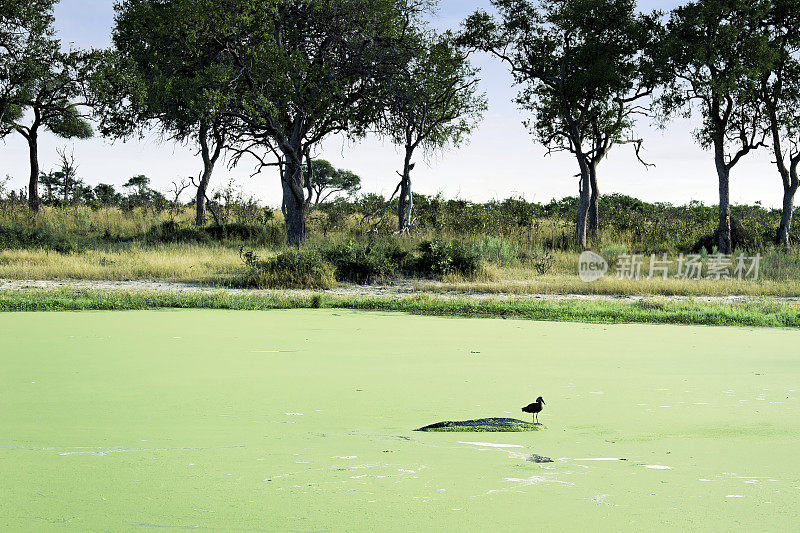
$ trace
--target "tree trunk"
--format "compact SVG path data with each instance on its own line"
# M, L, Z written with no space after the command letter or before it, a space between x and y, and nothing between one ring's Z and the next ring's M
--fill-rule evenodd
M297 161L287 160L284 178L282 181L283 189L283 204L285 208L285 214L287 233L287 244L290 246L299 247L305 242L305 228L306 202L304 194L303 171L302 161Z
M38 152L38 132L32 128L27 138L29 146L30 170L30 174L28 192L28 204L31 211L38 212L40 204L38 192L39 167Z
M729 184L730 168L725 164L723 152L721 151L722 142L720 139L715 160L719 183L719 219L718 232L719 236L718 245L718 252L722 254L732 254L731 226L730 225L730 207Z
M413 148L406 145L406 155L404 165L403 173L401 177L401 186L400 195L398 203L398 233L403 233L407 232L411 229L412 219L413 201L410 177L410 173L413 167L411 163L411 159L413 152Z
M201 226L205 223L206 201L208 186L214 169L215 163L214 161L206 158L204 158L204 169L199 181L196 199L196 225Z
M199 142L201 149L201 155L203 163L203 171L199 181L196 199L196 218L195 222L197 226L202 226L205 222L206 200L208 186L217 160L221 154L222 146L222 141L219 135L215 135L215 144L213 153L209 145L208 130L209 127L206 121L201 121L199 132Z
M599 196L599 191L596 176L596 164L589 167L590 175L591 194L588 215L588 236L592 238L596 237L599 230L599 212L598 208Z
M777 239L779 244L788 247L790 244L790 239L789 232L790 232L794 206L794 197L800 183L795 182L787 188L784 184L784 190L782 212L781 222L778 231Z
M69 203L69 196L70 180L69 171L63 173L63 177L64 181L63 186L64 186L63 195L63 205L66 207Z
M207 181L204 183L205 173L201 177L196 196L196 218L195 222L196 226L203 226L205 222L205 212L206 208L205 201L207 189Z
M576 224L575 243L586 249L587 243L587 221L589 209L591 201L591 188L588 167L584 162L581 166L580 199L578 208Z

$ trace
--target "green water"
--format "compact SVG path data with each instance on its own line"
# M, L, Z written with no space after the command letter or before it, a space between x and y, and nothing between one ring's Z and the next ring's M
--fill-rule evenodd
M477 319L454 319L324 310L237 312L198 311L98 312L0 315L0 530L39 531L53 528L85 531L208 528L216 530L453 531L792 530L800 518L800 331L637 325L608 326ZM514 433L421 433L412 430L442 420L528 416L519 409L541 395L546 401L541 431ZM555 459L539 465L525 460L533 453Z

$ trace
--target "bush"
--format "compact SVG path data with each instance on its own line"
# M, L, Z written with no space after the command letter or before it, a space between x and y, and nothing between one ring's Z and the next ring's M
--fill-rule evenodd
M82 248L63 234L59 234L47 228L27 227L14 224L10 225L0 225L0 249L5 248L23 249L26 248L40 248L46 250L50 250L65 254L79 251Z
M393 242L378 243L368 249L365 244L357 242L351 240L343 244L337 244L322 250L322 256L334 266L336 279L340 281L347 281L362 284L371 283L379 280L395 278L405 267L410 255Z
M506 266L518 263L520 258L520 251L518 246L514 243L502 238L486 235L483 239L475 244L475 250L479 255L483 259L499 265Z
M218 226L212 226L204 228L204 231L215 240L220 242L224 240L246 242L262 246L278 247L285 243L286 237L285 232L283 228L275 224L259 225L237 224Z
M756 239L751 232L744 228L741 222L738 218L731 216L730 221L730 235L732 246L734 250L741 248L754 249L760 249L763 247L761 242ZM718 228L713 234L705 235L698 240L691 249L691 253L698 253L705 251L710 254L718 247L720 233Z
M475 278L483 271L479 255L474 249L458 241L446 242L437 240L422 242L419 246L421 256L417 259L415 269L419 275L440 278L447 275L458 275L468 279Z
M263 246L280 246L285 240L285 235L282 229L275 225L257 225L231 224L222 226L196 227L182 227L174 221L167 221L152 227L145 235L145 241L149 243L189 243L208 244L214 241L219 242L227 241L242 242Z
M183 228L177 223L173 221L166 221L158 225L152 227L144 234L144 240L148 243L155 244L178 243L191 243L206 244L210 243L212 239L202 229L194 227L188 228Z
M246 272L238 285L249 288L268 289L328 289L336 285L332 266L316 251L300 249L302 250L290 250L280 254L276 257L268 260L254 260L248 263Z

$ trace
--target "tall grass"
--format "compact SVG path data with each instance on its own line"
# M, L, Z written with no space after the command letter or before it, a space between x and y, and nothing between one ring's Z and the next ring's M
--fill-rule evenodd
M763 255L759 282L674 280L674 264L669 279L620 280L610 277L592 284L581 283L576 276L579 250L572 244L573 197L543 205L512 199L484 204L422 196L416 199L419 232L402 236L394 235L396 221L390 214L377 229L375 242L365 236L372 220L364 217L383 199L368 195L353 202L338 201L315 210L309 215L307 249L317 252L336 269L340 281L371 282L406 276L411 279L433 275L441 279L436 285L418 280L417 287L438 290L474 290L480 292L622 294L734 294L800 296L800 247L785 250L770 244L768 237L777 223L779 213L756 206L735 206L734 211L750 233L747 252ZM270 212L257 221L251 216L237 216L250 211L231 209L227 227L195 229L190 205L171 213L145 208L44 207L36 215L0 200L0 279L81 279L100 280L156 279L228 285L237 282L248 273L241 255L249 250L265 261L285 253L283 220L280 211ZM647 203L614 194L601 200L601 230L590 246L613 264L620 254L645 254L644 279L650 253L687 254L697 240L714 229L716 209L696 203L681 207ZM480 260L480 267L467 274L452 271L430 252L428 272L419 272L420 247L427 242L448 243L458 241L460 255ZM799 243L798 225L794 225L793 239ZM391 250L392 258L386 263L385 251ZM268 286L278 286L276 277Z

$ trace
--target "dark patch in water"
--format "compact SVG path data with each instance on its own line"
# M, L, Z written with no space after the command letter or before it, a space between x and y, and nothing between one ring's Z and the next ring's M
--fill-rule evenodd
M484 418L480 419L463 421L447 421L435 423L418 429L415 431L446 432L509 432L532 431L538 430L541 426L520 420L511 418Z

